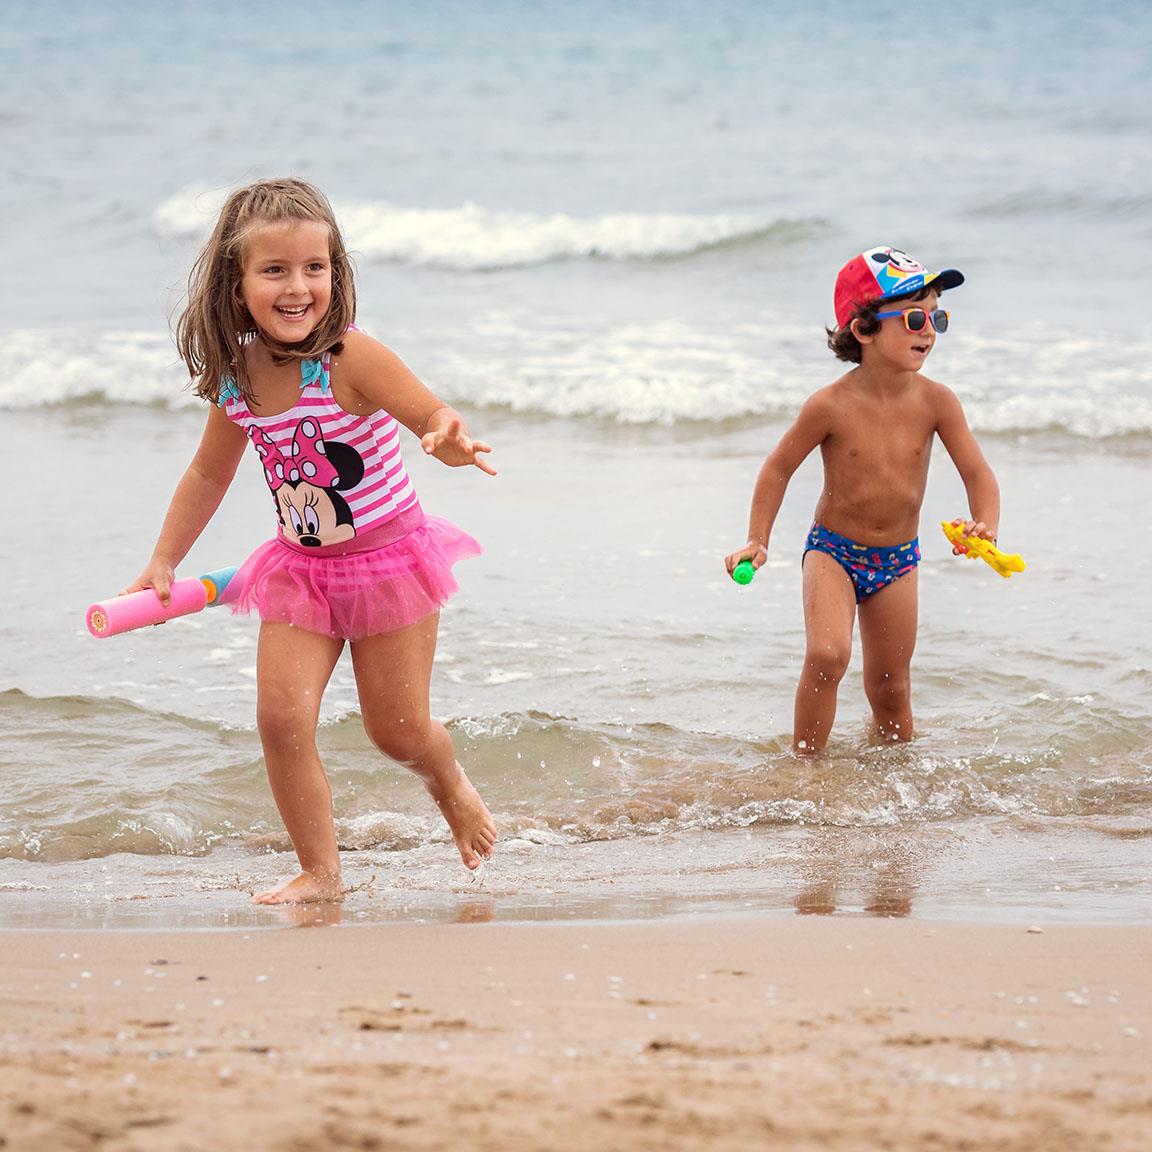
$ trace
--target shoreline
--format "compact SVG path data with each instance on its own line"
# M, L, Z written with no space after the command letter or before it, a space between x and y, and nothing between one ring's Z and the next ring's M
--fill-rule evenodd
M347 898L324 915L325 923L392 925L404 923L647 922L725 917L906 917L919 923L1139 925L1148 922L1148 836L1145 822L1128 818L1084 827L1058 822L991 820L900 828L780 827L698 830L593 842L570 841L544 828L511 828L479 880L464 869L447 837L408 848L366 848L341 852ZM296 873L294 854L221 845L208 856L118 854L86 861L0 861L0 930L258 930L285 926L298 918L285 907L253 907L249 896Z
M718 916L688 921L365 925L354 931L208 931L0 932L0 1007L4 1013L0 1140L5 1148L215 1149L522 1149L555 1147L574 1138L594 1149L880 1148L1139 1149L1152 1142L1152 925L1006 925L843 917Z

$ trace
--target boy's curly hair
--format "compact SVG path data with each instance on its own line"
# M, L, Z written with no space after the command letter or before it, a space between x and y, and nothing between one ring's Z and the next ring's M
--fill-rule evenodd
M910 293L855 306L848 324L838 328L825 328L828 348L842 361L860 364L862 360L862 346L852 329L853 322L859 322L861 333L867 336L874 335L879 329L882 322L875 317L878 311L887 310L891 305L922 300L931 292L940 290L935 285L930 284Z
M223 377L231 377L248 403L255 401L242 349L257 335L257 328L240 295L246 242L253 232L267 225L294 222L317 222L327 227L332 274L332 298L327 312L317 327L299 344L286 345L264 338L276 363L319 358L326 352L341 352L341 339L355 319L356 300L352 265L329 202L322 192L303 180L288 178L261 181L235 191L228 197L211 236L192 268L186 305L176 324L177 348L190 373L197 395L217 404Z

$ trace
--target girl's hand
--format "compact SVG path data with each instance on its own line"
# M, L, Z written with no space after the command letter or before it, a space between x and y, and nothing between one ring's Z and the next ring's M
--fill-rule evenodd
M427 432L420 440L425 453L432 456L449 466L455 467L473 465L489 475L497 475L496 471L477 454L490 452L491 448L484 442L471 439L464 430L462 421L454 416L443 428Z
M162 603L166 606L170 603L170 588L174 578L174 569L166 563L159 561L151 561L141 573L131 584L120 591L117 595L124 595L149 588L154 590Z
M963 536L973 536L988 540L995 545L997 541L996 532L988 527L985 522L968 520L962 523ZM952 550L954 555L963 555L968 551L961 543L960 545L954 545Z
M727 572L731 576L736 566L745 559L751 561L753 568L758 570L766 562L768 553L765 546L757 542L750 541L745 547L725 557L725 565Z

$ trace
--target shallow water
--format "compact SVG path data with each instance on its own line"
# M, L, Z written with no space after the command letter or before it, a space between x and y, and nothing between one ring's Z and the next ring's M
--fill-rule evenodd
M322 38L305 8L275 9L284 40L268 44L269 8L147 9L119 0L106 6L23 6L0 90L0 138L24 160L0 193L20 282L0 320L0 406L10 487L0 659L0 925L279 923L242 894L291 870L253 732L255 627L220 610L98 643L83 630L83 610L139 571L201 426L165 327L222 187L289 170L327 188L358 258L362 324L391 344L494 445L499 479L448 472L407 451L423 504L479 536L487 554L458 568L462 592L443 615L432 702L498 817L507 844L477 892L415 781L370 750L359 723L350 666L341 662L325 703L323 733L350 882L347 918L693 915L718 907L998 918L1146 919L1152 866L1152 614L1145 587L1152 551L1145 528L1152 439L1152 342L1139 289L1152 232L1149 131L1146 4L955 5L911 26L898 5L874 5L865 24L852 6L549 4L332 5ZM856 657L828 754L814 765L789 754L792 694L802 651L799 554L820 482L813 460L792 481L766 570L745 590L726 579L719 559L742 538L755 469L803 398L839 371L822 344L835 268L856 250L883 241L967 273L928 371L956 388L1002 482L1005 543L1030 565L1010 582L951 555L935 524L964 511L964 491L938 448L922 522L921 634L913 671L918 739L906 749L871 745ZM236 563L272 530L256 467L250 461L184 571ZM898 119L872 114L845 131L845 110L922 58L948 79ZM319 72L325 81L283 116L283 92Z
M413 458L425 503L477 532L488 552L459 569L463 591L444 613L432 701L510 841L478 896L457 864L445 829L414 780L372 750L359 723L350 666L342 659L325 702L321 745L332 775L338 831L351 884L377 879L373 897L357 895L346 916L448 916L479 899L497 917L692 913L726 903L788 911L801 898L803 862L819 857L851 894L841 908L890 907L867 896L874 860L911 858L914 899L890 905L928 915L1065 917L1121 920L1146 917L1152 857L1152 720L1146 652L1128 641L1148 632L1149 610L1140 595L1140 565L1106 566L1092 544L1139 516L1141 456L1080 450L1075 477L1054 447L992 437L988 451L1015 503L1012 539L1031 567L1010 581L952 556L942 535L925 530L920 643L914 666L919 737L909 748L871 745L857 662L842 688L838 729L820 761L797 760L788 750L792 691L803 648L798 556L819 472L806 467L786 505L771 565L743 590L725 578L719 560L743 514L741 497L774 426L633 433L624 449L611 428L479 413L502 457L497 481L438 471ZM115 417L128 435L111 474L92 477L82 506L65 499L16 524L30 538L43 511L70 526L45 555L48 568L14 573L9 592L26 609L3 624L11 687L0 694L0 755L9 789L0 814L0 924L66 918L98 923L261 922L236 893L290 870L289 848L268 793L253 725L255 625L222 610L98 642L83 630L83 608L90 589L116 587L199 435L195 413L142 410ZM219 566L258 542L266 514L256 485L238 485L187 568ZM41 412L11 414L27 462L80 457L94 435L91 417L72 424ZM130 474L159 478L108 525L84 510L112 507ZM955 478L938 463L926 506L942 517L958 506ZM1053 503L1063 509L1064 536L1053 539L1043 512ZM556 509L538 481L582 497ZM1046 860L1058 850L1063 870L1057 886Z

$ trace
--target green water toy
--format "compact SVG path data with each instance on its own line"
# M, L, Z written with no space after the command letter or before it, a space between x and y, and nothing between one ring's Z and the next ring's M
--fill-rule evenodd
M751 560L746 559L739 562L734 568L731 574L733 580L740 585L747 585L751 583L754 578L756 570Z

